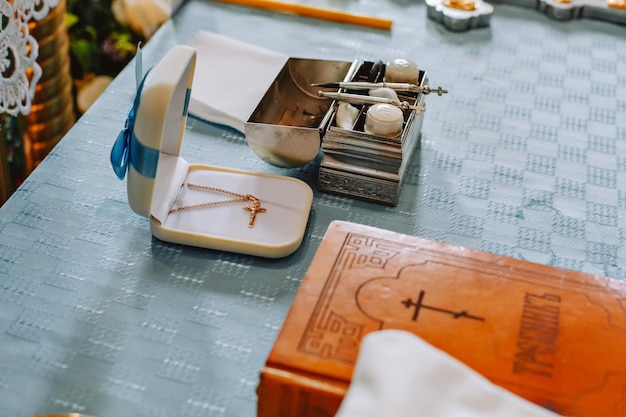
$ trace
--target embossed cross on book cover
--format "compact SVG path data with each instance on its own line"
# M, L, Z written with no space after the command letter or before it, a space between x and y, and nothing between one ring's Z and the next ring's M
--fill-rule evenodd
M528 400L565 416L578 417L613 417L626 415L626 282L529 262L337 220L330 225L306 274L260 377L258 392L258 417L280 417L334 416L349 385L362 338L368 333L383 329L406 329L463 362L496 384Z

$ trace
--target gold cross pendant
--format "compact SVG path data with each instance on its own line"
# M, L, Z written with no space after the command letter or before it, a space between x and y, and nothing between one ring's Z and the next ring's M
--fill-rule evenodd
M244 209L250 212L250 216L248 228L253 228L257 213L263 213L267 211L267 209L262 207L261 206L260 200L252 195L248 194L246 198L251 201L251 205L244 206Z

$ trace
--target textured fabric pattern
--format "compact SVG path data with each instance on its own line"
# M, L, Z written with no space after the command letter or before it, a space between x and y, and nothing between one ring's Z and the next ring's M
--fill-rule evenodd
M134 416L211 416L254 417L258 375L303 276L331 219L347 220L570 269L626 279L626 28L593 20L557 22L534 10L496 4L490 27L454 34L426 17L425 3L410 0L341 2L327 1L319 4L395 19L390 32L199 0L190 0L144 47L144 68L150 68L173 45L186 42L201 28L295 57L351 60L409 58L428 71L431 87L442 86L451 92L443 97L428 96L420 147L413 157L398 207L389 207L321 193L316 189L318 161L296 170L274 168L256 157L238 132L190 119L181 154L190 162L288 175L307 181L315 191L313 209L302 246L288 258L270 260L165 243L151 237L148 221L134 214L128 206L125 183L117 179L110 166L109 153L131 106L136 85L131 63L0 211L0 417L73 411L101 417Z

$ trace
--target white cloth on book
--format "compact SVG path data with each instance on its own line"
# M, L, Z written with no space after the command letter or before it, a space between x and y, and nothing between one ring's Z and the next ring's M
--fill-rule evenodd
M197 49L197 60L188 113L198 118L211 122L229 126L244 133L245 124L288 59L288 56L207 31L198 31L188 44Z
M335 417L505 417L558 417L555 413L528 401L494 384L463 363L411 333L399 330L384 330L368 334L362 342L350 387Z

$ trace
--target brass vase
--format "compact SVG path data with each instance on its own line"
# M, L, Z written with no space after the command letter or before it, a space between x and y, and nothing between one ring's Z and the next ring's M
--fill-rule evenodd
M46 156L75 122L75 114L69 51L69 36L67 30L67 23L66 0L61 0L57 6L51 9L46 17L38 21L29 21L29 30L31 34L37 41L39 48L39 53L37 61L42 70L42 75L37 85L29 114L25 116L27 127L27 134L24 138L24 150L26 157L27 169L30 173Z

